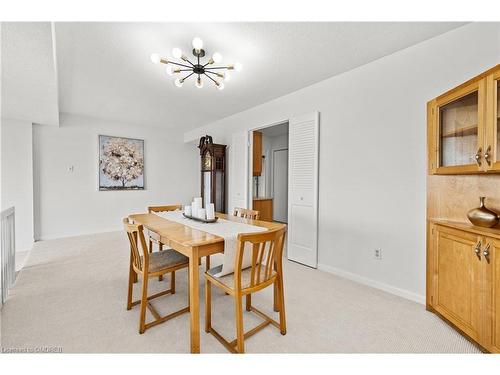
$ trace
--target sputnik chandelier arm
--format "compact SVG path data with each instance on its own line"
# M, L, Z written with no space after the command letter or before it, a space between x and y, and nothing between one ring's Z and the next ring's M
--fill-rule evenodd
M182 87L184 82L193 75L197 76L194 84L199 88L203 87L202 77L208 78L220 90L224 89L224 81L229 81L230 75L226 72L231 70L240 71L242 67L239 63L226 65L214 66L211 65L222 62L222 55L216 51L204 64L200 61L205 56L206 52L203 48L203 41L197 37L192 40L193 49L192 53L196 59L195 63L191 62L185 54L178 48L173 49L172 54L174 58L182 60L184 62L177 62L162 57L156 53L151 54L151 61L156 64L160 63L167 65L166 71L168 75L181 74L187 74L183 77L177 78L174 82L175 86Z

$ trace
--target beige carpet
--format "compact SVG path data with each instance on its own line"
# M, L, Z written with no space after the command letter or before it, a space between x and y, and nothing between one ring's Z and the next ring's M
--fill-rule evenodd
M28 348L44 346L61 347L63 352L144 352L189 353L189 318L187 314L148 330L144 335L138 335L138 309L125 310L129 253L125 235L120 232L110 233L39 242L32 251L2 312L1 341L2 348ZM419 304L322 272L287 261L285 265L285 286L288 334L284 337L273 327L268 327L245 342L247 352L252 353L403 353L478 353L474 346ZM213 294L213 326L228 338L234 338L234 301L215 288ZM186 270L177 274L177 294L153 302L163 314L186 305ZM201 323L201 349L203 353L226 352L217 340L203 331L203 313ZM271 315L272 306L272 287L254 296L255 305ZM246 312L245 330L259 324L259 319ZM169 279L162 282L152 281L153 288L159 290L168 286ZM136 283L135 296L140 291Z

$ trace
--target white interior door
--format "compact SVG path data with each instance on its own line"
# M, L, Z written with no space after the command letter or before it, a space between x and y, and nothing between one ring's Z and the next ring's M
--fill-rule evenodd
M235 207L248 208L248 174L249 176L248 167L249 169L248 153L249 148L248 141L248 131L233 134L230 151L230 189L230 200L228 209L228 213L231 214Z
M288 259L316 268L317 264L318 222L318 181L319 137L319 113L315 112L289 119L289 152L288 229L288 246L287 251Z
M273 220L287 223L288 205L288 151L286 148L281 150L274 150L273 155L273 207Z

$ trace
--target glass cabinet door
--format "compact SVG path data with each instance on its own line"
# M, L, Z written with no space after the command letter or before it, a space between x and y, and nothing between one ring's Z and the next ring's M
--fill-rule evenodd
M500 145L500 72L497 79L494 82L494 122L496 130L496 142L497 148L496 157L496 161L500 161L500 153L498 149Z
M474 91L468 94L439 107L438 121L439 147L439 167L448 167L470 165L477 165L481 164L481 152L479 144L479 91Z
M500 172L500 65L491 75L487 77L487 86L488 90L487 93L486 108L487 130L487 139L485 145L485 157L487 170L491 172Z
M487 168L485 160L484 140L485 130L485 114L486 78L481 78L466 85L462 85L428 103L430 105L429 116L430 133L433 139L429 145L429 167L432 174L463 174L485 172Z

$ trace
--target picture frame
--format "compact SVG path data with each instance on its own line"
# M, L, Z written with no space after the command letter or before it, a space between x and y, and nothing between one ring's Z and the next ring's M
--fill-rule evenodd
M124 137L104 135L98 135L99 158L98 163L99 170L98 175L99 187L99 191L136 190L145 190L145 184L144 140Z

